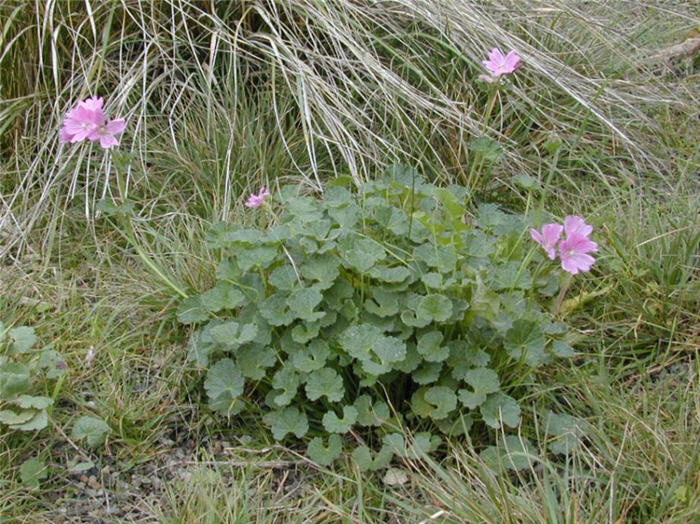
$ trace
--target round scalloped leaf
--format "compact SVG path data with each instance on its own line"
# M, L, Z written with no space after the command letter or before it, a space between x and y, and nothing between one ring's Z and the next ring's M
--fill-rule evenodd
M503 344L509 355L516 360L523 358L528 365L535 367L546 361L545 345L546 341L544 333L540 327L532 321L521 319L513 321L512 327L506 333Z
M226 413L230 410L239 396L243 393L244 387L244 378L231 359L227 358L219 361L210 368L204 383L204 387L209 398L209 404L212 409Z
M0 364L0 397L4 400L9 400L26 391L30 388L30 375L28 367L18 362L10 361Z
M443 362L423 362L412 374L412 378L417 384L424 385L432 383L438 380L440 376L443 365Z
M238 348L235 353L236 367L241 373L243 377L255 380L260 380L265 377L267 369L273 366L276 362L276 353L272 348L251 344Z
M92 447L96 447L104 443L107 436L111 431L111 428L101 419L88 416L83 416L76 420L72 430L72 438L75 440L80 440L85 438L88 446Z
M298 324L291 329L291 336L294 341L300 344L304 344L318 336L321 325L321 323L317 321L318 322L309 322Z
M34 328L25 326L21 326L10 330L9 335L12 342L12 352L16 354L28 352L32 348L37 341Z
M0 410L0 423L10 426L18 425L23 424L27 422L35 416L36 412L32 410L24 410L17 412L13 410Z
M276 268L269 274L268 281L270 284L279 290L290 291L299 285L299 278L296 273L294 267L290 264L286 264Z
M359 446L354 449L351 456L353 461L361 471L376 471L387 467L393 457L392 452L384 446L373 458L371 450L366 446Z
M449 355L449 347L441 345L444 337L442 333L438 331L431 331L421 335L418 339L417 344L417 349L427 362L440 362L446 360Z
M322 418L322 424L327 431L331 433L347 433L356 422L358 417L358 410L352 406L343 406L343 419L339 418L334 411L329 411L324 414Z
M308 420L306 414L302 412L297 408L292 406L283 409L270 412L263 417L263 421L270 427L274 439L280 441L288 434L292 434L298 438L302 438L308 431Z
M330 402L336 402L342 400L344 393L344 389L342 377L332 368L323 368L313 372L308 376L305 387L307 397L311 400L314 401L325 395Z
M520 421L520 408L516 401L511 397L501 392L489 394L486 400L480 407L480 409L484 422L491 427L497 429L501 428L501 419L506 426L513 428L517 427Z
M399 312L399 298L397 293L386 290L380 287L376 287L372 289L372 297L367 299L364 304L365 309L369 312L380 317L387 317L395 315Z
M566 342L562 340L555 340L552 344L551 349L552 353L557 356L566 358L569 357L573 357L575 354L574 350L571 345Z
M307 447L307 454L310 459L320 465L327 466L339 457L342 451L342 439L338 434L333 434L328 437L328 445L325 446L321 437L314 437L309 443Z
M334 255L326 253L326 254L315 256L304 261L300 268L300 272L304 278L317 281L322 289L326 289L332 286L335 280L339 275L340 259Z
M453 309L451 300L444 295L436 294L430 294L421 298L416 309L416 317L431 322L441 322L447 320L452 315Z
M427 390L424 395L424 400L428 403L433 406L430 416L433 420L437 420L444 419L452 411L457 407L457 398L454 392L451 388L444 386L435 386L428 389Z
M289 405L296 395L301 380L299 375L290 367L285 366L278 370L275 374L273 378L272 384L275 389L281 391L273 400L276 405L281 407Z
M473 389L473 391L463 389L459 390L459 398L462 404L470 409L474 409L485 402L488 394L500 391L500 383L497 373L491 369L487 368L475 368L467 371L464 375L464 379Z
M16 401L20 408L28 409L32 408L38 410L45 409L54 403L50 397L42 396L20 395L16 400Z
M242 325L234 321L228 321L211 328L210 332L213 340L218 344L225 347L229 351L237 348L244 344L251 342L257 337L258 331L258 326L254 323L244 324Z
M223 281L219 281L212 289L200 295L200 302L203 308L211 312L218 312L225 309L234 309L242 305L246 302L246 298L244 294L231 283Z
M357 419L357 423L362 426L372 426L376 427L381 426L384 422L390 418L389 406L384 401L378 401L373 404L370 396L365 394L358 397L353 404L358 413Z
M322 317L325 313L313 312L314 308L320 303L323 298L322 294L316 287L296 288L289 296L286 301L288 307L294 317L310 321L315 321Z
M272 326L281 326L290 324L296 318L287 303L288 294L284 292L273 293L258 305L260 315Z
M291 363L296 370L305 373L310 373L324 367L330 354L330 349L327 342L321 339L316 339L309 343L308 347L301 349L297 349L290 354Z
M202 303L200 294L185 298L178 308L176 315L179 322L183 324L190 324L203 322L209 319L209 313Z
M242 271L247 272L254 268L266 268L270 266L277 256L277 246L259 246L255 247L242 247L235 251L236 262L238 266Z

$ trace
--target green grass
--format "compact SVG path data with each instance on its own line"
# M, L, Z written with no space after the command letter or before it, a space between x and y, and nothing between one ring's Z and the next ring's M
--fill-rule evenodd
M399 1L361 9L348 2L220 2L213 9L207 2L56 2L52 10L11 0L0 9L0 321L35 326L42 344L53 344L70 366L47 429L37 434L12 434L0 428L0 522L54 522L63 508L77 507L72 518L90 519L84 500L111 500L113 522L147 518L164 522L602 522L696 522L700 516L699 269L700 246L697 57L664 64L646 63L645 58L697 31L699 13L692 2L515 2L507 9L450 2ZM331 471L310 464L294 450L276 446L256 420L222 420L204 408L200 371L184 357L188 332L173 318L179 290L189 293L211 285L215 262L202 241L210 224L222 219L251 223L256 218L242 205L247 194L263 184L299 183L312 193L337 174L369 179L395 160L404 162L442 183L468 184L475 189L474 201L493 201L515 210L539 205L559 217L578 212L594 224L601 251L592 272L574 280L564 314L580 336L575 359L546 368L538 378L547 386L529 391L519 434L535 446L532 466L516 473L487 465L479 453L499 436L485 431L451 443L431 459L396 462L409 478L402 486L388 486L380 475L361 474L346 456ZM79 99L94 93L105 95L111 115L127 116L130 126L114 156L84 146L60 147L56 137L63 113ZM495 45L520 49L527 63L496 100L487 122L488 89L475 81L484 52ZM576 451L567 457L548 452L547 409L584 419L588 428ZM70 438L73 421L84 414L103 418L113 429L105 446L93 450ZM501 142L506 159L495 165L481 163L469 142L483 133ZM20 478L20 464L33 457L42 457L49 471L37 490L25 487ZM96 213L96 203L106 195L131 201L136 214L131 220ZM70 468L89 460L101 494ZM528 193L512 182L514 174L534 176L541 189ZM161 484L137 484L137 477L158 477Z

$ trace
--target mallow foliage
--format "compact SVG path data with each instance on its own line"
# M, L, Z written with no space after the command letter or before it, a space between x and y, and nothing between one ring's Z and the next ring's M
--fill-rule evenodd
M245 228L233 223L217 223L208 234L208 245L222 254L214 287L183 301L178 311L179 322L196 325L189 343L190 357L207 370L204 386L211 409L231 418L258 412L276 440L307 438L309 457L322 464L329 464L346 448L354 448L353 457L363 470L385 467L394 455L420 455L438 447L441 435L456 435L469 430L475 422L494 428L519 425L518 385L536 368L556 357L572 356L572 348L566 343L566 326L552 320L542 307L559 289L560 273L529 240L527 219L485 204L472 214L466 210L464 189L457 186L442 188L422 180L416 172L395 166L381 179L356 188L347 180L334 180L319 198L300 195L298 186L283 188L264 202L272 220L265 229ZM407 443L399 429L411 429L415 436Z

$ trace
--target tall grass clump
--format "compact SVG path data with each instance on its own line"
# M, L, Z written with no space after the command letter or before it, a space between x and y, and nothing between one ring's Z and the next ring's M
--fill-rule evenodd
M320 4L309 0L202 3L193 1L53 2L31 4L14 0L3 2L1 122L3 187L1 223L8 239L2 250L25 243L32 228L40 225L49 244L65 210L75 206L90 218L96 201L108 196L142 198L149 202L143 213L150 217L172 212L174 205L206 220L229 217L237 197L252 182L287 175L319 190L328 177L347 172L360 182L391 162L403 161L442 181L468 182L476 190L503 188L512 173L531 172L544 179L547 165L558 175L553 182L578 191L580 173L587 172L606 185L635 182L664 163L663 155L648 152L640 132L658 128L640 108L641 103L684 108L683 94L662 88L646 74L630 76L659 43L644 39L657 12L684 24L691 4L630 6L624 1L585 6L557 0L545 4L498 1L477 4L427 0L400 0L378 4L335 1ZM109 96L109 110L129 119L120 155L110 156L83 148L60 146L56 135L62 116L77 100L94 93ZM519 49L527 66L506 92L498 93L487 119L488 88L476 81L485 52L493 46ZM492 169L482 169L473 140L483 135L500 143L505 159ZM603 36L596 21L599 15L618 24ZM674 37L678 26L670 25L660 34ZM35 68L25 58L37 56Z

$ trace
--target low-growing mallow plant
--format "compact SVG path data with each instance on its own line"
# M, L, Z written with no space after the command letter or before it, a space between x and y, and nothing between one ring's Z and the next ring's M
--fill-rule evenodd
M33 327L23 326L6 329L0 321L0 426L5 425L9 430L26 431L42 430L49 422L47 410L53 405L53 393L58 389L55 384L51 392L50 385L65 375L67 367L61 355L49 346L41 349L35 349L38 340Z
M329 465L353 439L353 457L363 470L384 467L396 455L428 453L441 443L439 435L459 435L478 422L492 428L517 427L520 419L518 387L536 367L574 352L566 340L566 326L551 319L542 307L558 293L561 273L529 239L527 218L503 212L493 205L482 205L474 217L467 214L465 189L454 185L443 189L422 180L414 171L394 167L383 180L369 182L352 192L346 180L331 181L320 199L299 195L298 187L283 187L276 195L256 195L273 222L265 230L245 228L233 223L219 223L208 233L208 246L222 255L213 288L184 300L177 313L181 323L198 325L189 342L189 356L207 371L204 387L212 409L226 416L261 414L276 440L308 437L308 455L317 462ZM416 433L412 443L405 442L399 430L408 427Z

